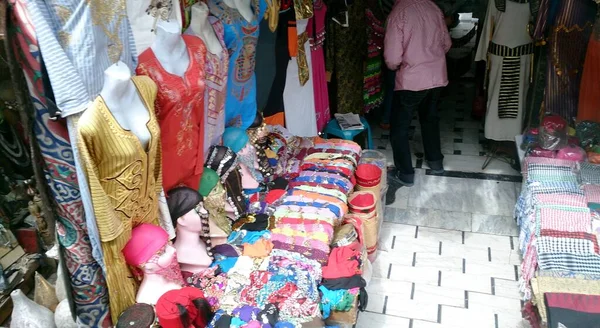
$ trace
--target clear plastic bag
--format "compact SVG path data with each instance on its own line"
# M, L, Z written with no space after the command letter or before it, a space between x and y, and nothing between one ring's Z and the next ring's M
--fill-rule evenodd
M600 144L600 123L596 122L588 121L582 121L577 124L576 129L576 133L581 143L581 146L585 149L592 146Z
M580 162L584 161L587 157L585 150L578 146L574 145L567 145L567 146L561 149L557 152L556 158L560 159L569 160L573 161Z
M551 158L555 158L556 154L555 151L551 150L544 149L538 146L534 146L536 147L531 148L528 155L532 157L540 157Z
M566 120L559 116L555 115L549 115L544 117L541 124L539 128L539 144L541 148L549 150L557 150L562 148L566 146L568 142L567 133L568 129L568 125Z

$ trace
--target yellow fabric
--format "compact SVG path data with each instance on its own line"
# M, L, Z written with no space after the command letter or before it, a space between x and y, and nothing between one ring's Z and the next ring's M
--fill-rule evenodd
M544 305L544 293L564 293L575 294L596 295L600 295L600 281L568 278L548 277L543 277L541 276L531 279L531 287L534 295L532 302L537 306L542 322L547 323L547 315L546 308Z
M107 271L107 281L112 321L116 322L119 315L130 306L134 304L138 286L126 264L121 251L131 237L131 231L133 227L143 223L158 224L158 197L162 187L160 129L154 113L154 106L157 90L156 84L145 75L131 78L151 115L147 124L151 137L146 153L137 136L121 127L111 113L101 97L97 97L93 103L80 118L78 126L78 145L83 165L88 181Z

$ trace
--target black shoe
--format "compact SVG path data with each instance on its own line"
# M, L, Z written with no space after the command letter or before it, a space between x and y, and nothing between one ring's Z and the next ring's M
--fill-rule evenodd
M388 180L388 184L391 189L391 185L394 183L398 185L407 187L411 187L414 185L414 181L409 182L404 180L400 178L398 173L394 170L395 171L389 171L387 175Z
M433 174L443 174L445 171L443 165L443 160L440 160L436 161L429 161L427 162L430 169L430 172Z
M388 182L388 188L386 192L386 206L394 203L396 198L396 194L397 190L401 188L403 186L393 181Z

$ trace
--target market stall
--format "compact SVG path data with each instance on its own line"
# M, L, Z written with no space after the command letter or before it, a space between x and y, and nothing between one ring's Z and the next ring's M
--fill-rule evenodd
M61 272L54 285L68 291L64 306L50 305L39 297L32 303L24 295L28 290L13 291L14 308L10 326L71 327L148 327L154 323L164 327L323 327L327 322L340 326L355 324L358 310L364 310L367 303L366 287L377 248L378 233L383 219L382 197L385 193L385 156L376 152L366 153L352 140L322 139L316 134L330 119L323 49L327 7L324 3L249 1L116 1L102 4L96 1L16 1L9 1L10 48L15 78L28 82L18 101L31 118L32 137L39 145L39 168L49 188L50 209L56 216L57 250ZM269 105L277 112L285 109L285 126L270 123ZM363 76L355 75L353 83L362 96ZM277 54L275 67L265 67L265 58ZM339 14L348 9L337 2L329 2ZM50 289L45 300L59 299ZM257 61L266 69L254 70Z
M546 116L539 129L531 129L524 137L527 154L523 162L523 187L514 213L520 227L519 248L524 257L520 272L520 289L526 302L523 312L535 328L543 325L556 328L559 323L568 326L592 327L599 319L595 306L600 290L597 283L600 278L600 254L598 244L599 221L598 208L600 185L600 166L592 147L598 142L598 124L590 122L579 123L576 136L567 137L565 121L558 117ZM588 156L581 146L589 150Z

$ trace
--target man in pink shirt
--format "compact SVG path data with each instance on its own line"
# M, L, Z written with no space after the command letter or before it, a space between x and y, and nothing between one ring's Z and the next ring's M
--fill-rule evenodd
M442 12L432 0L397 0L387 20L384 54L386 64L392 70L396 71L394 99L390 122L391 129L390 136L396 170L391 175L391 180L406 186L412 186L414 182L414 171L409 143L409 131L414 111L418 110L425 156L430 168L436 173L443 173L443 156L441 152L439 124L437 105L442 88L448 84L445 55L451 46L451 40Z

